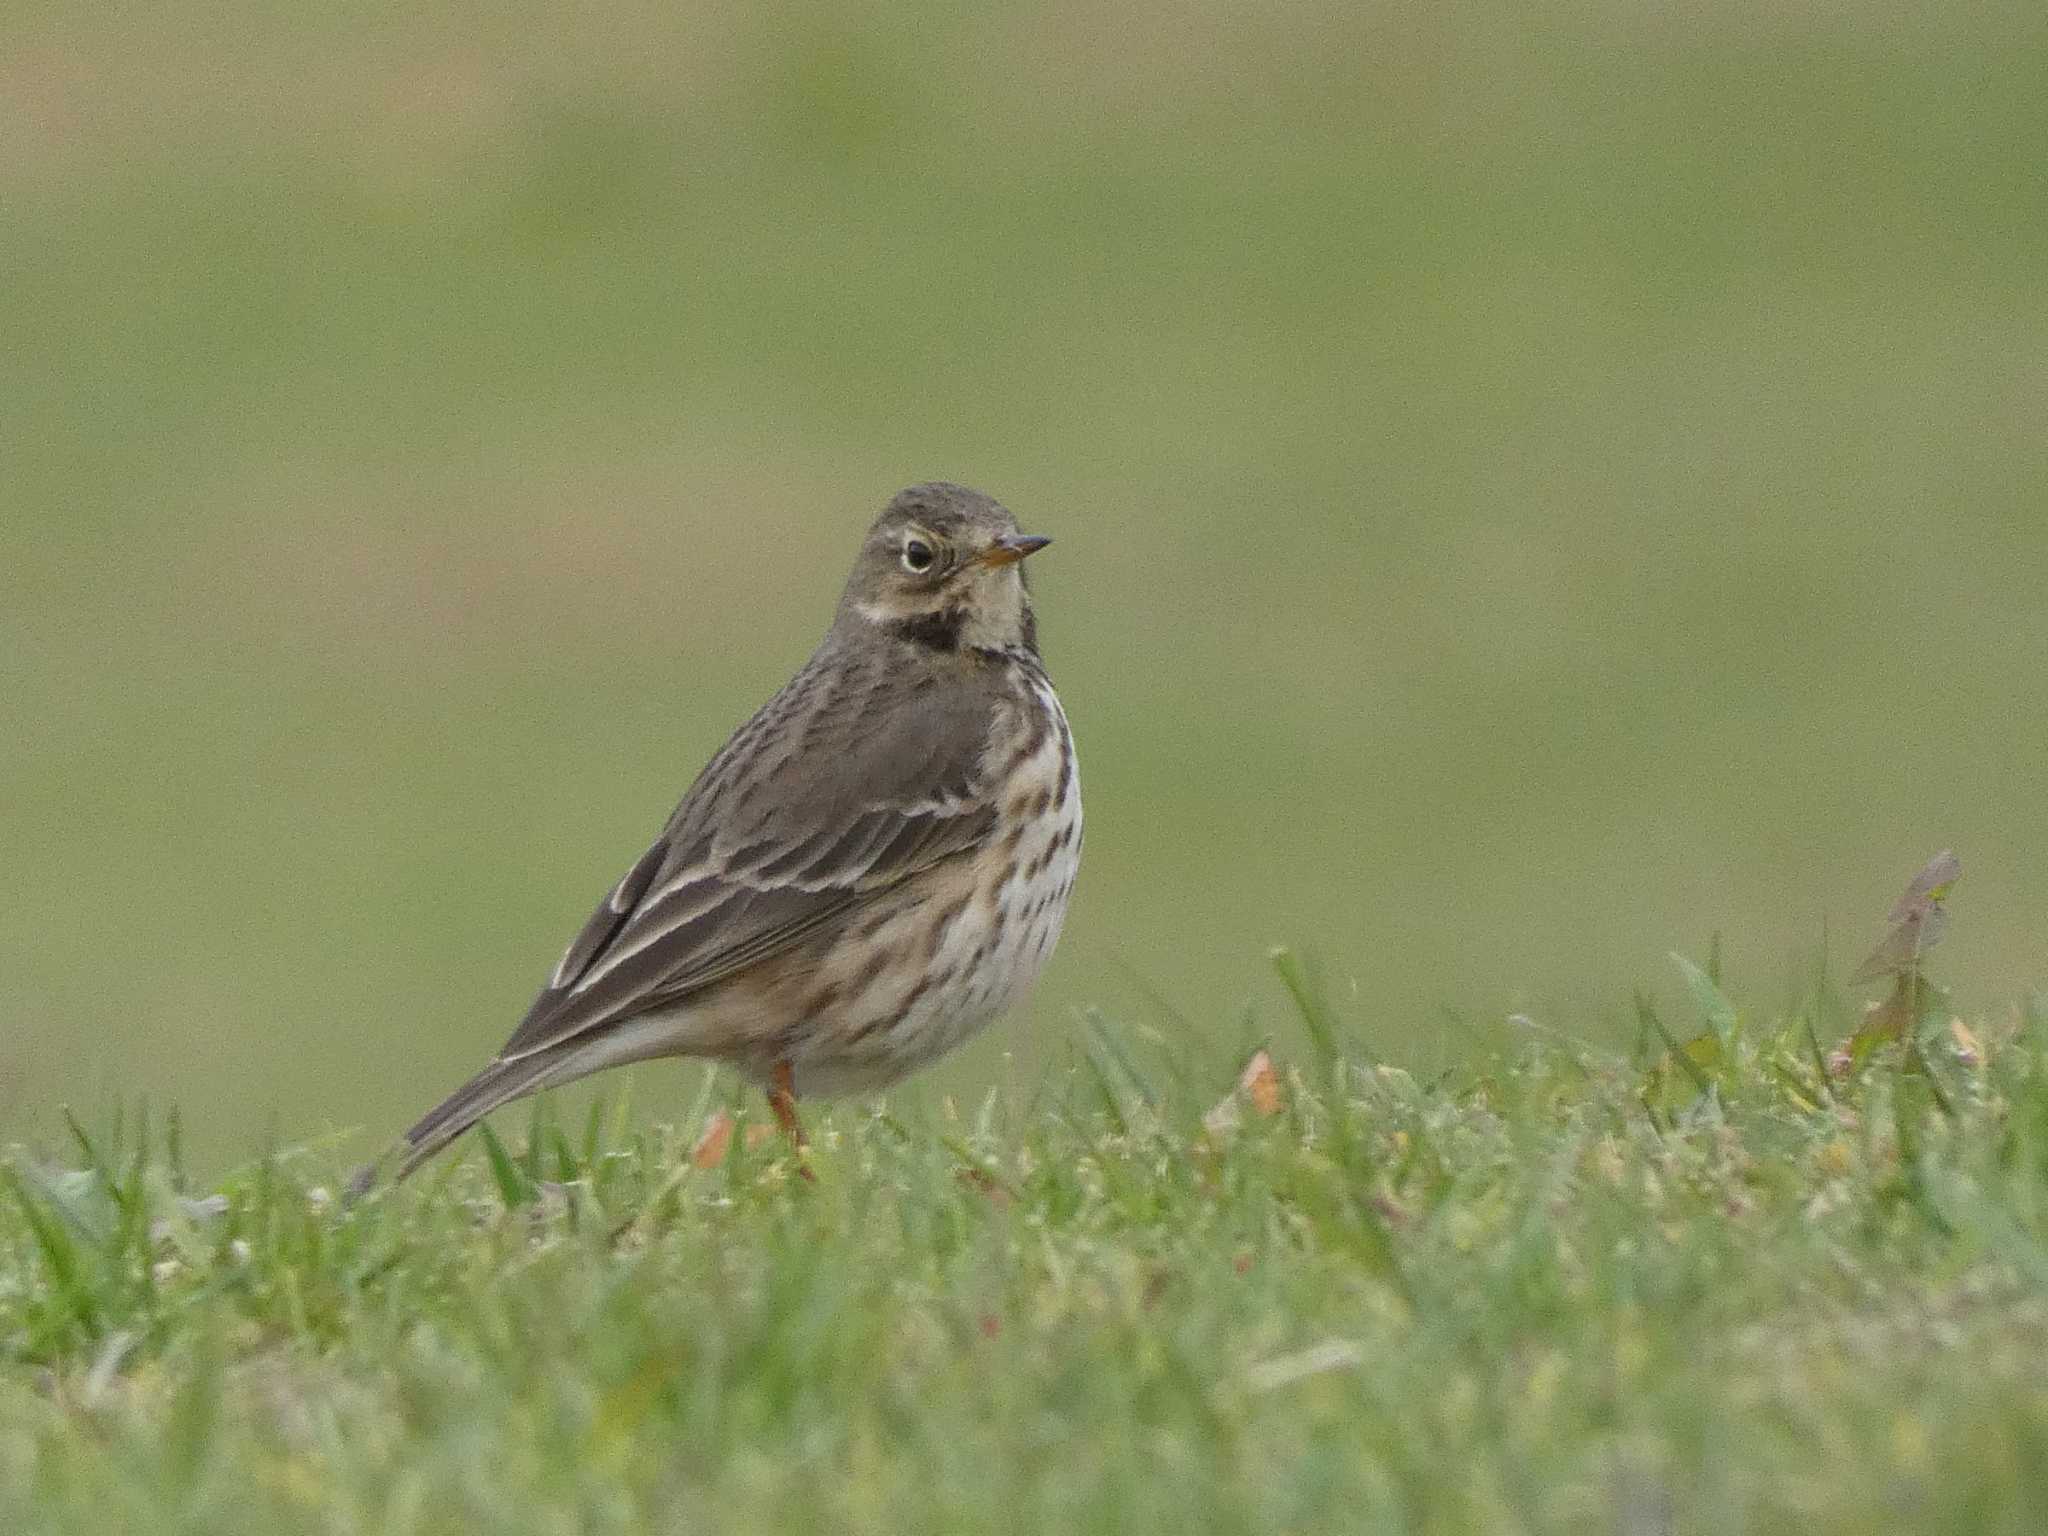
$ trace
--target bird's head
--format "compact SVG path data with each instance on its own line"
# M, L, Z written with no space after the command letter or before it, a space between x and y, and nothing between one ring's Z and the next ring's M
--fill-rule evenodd
M836 628L874 629L940 651L1036 647L1035 621L1020 562L1051 540L1021 533L1012 514L992 497L959 485L935 481L911 487L895 495L868 531L842 598Z

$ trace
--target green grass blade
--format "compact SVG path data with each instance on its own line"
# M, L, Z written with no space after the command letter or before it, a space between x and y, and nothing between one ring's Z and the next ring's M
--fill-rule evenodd
M534 1185L521 1170L487 1121L478 1123L478 1130L484 1145L487 1161L502 1202L509 1209L517 1209L532 1203L536 1197Z
M1739 1023L1737 1011L1708 971L1704 970L1683 955L1673 951L1669 957L1680 971L1696 1010L1706 1027L1724 1051L1732 1047Z
M68 1313L90 1339L103 1331L100 1306L86 1278L86 1263L77 1244L63 1220L50 1214L13 1165L0 1165L1 1170L26 1221L36 1249L53 1286Z

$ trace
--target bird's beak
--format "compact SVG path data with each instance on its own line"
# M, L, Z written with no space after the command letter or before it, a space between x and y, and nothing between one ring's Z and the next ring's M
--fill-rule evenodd
M1005 566L1018 562L1052 542L1049 537L1039 536L1016 535L1000 538L978 557L978 563L991 568Z

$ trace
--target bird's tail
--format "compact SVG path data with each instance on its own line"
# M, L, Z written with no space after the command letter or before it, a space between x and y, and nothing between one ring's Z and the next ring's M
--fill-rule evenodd
M566 1062L558 1052L542 1051L531 1056L493 1062L425 1114L404 1135L405 1154L396 1177L401 1180L496 1109L543 1088L562 1075Z
M403 1152L394 1181L400 1181L496 1109L548 1086L583 1074L562 1050L545 1050L522 1058L494 1061L419 1119L393 1150ZM349 1189L352 1196L362 1195L375 1183L381 1163L373 1163L359 1171Z

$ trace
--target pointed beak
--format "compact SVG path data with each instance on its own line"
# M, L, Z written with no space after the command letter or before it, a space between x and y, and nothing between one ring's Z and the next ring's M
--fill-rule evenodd
M978 557L978 563L987 567L999 567L1016 563L1048 545L1052 539L1042 536L1014 535L999 539Z

